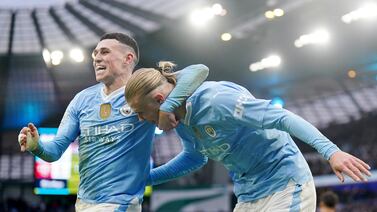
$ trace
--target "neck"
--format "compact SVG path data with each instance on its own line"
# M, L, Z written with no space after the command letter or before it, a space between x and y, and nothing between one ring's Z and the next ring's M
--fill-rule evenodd
M130 74L126 74L128 75L124 75L115 77L113 81L112 82L104 83L104 93L107 95L111 94L114 91L126 85L127 82L130 77Z

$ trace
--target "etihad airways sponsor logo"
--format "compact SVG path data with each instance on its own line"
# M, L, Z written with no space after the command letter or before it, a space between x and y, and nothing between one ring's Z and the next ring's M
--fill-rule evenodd
M116 125L90 126L92 127L83 127L81 130L81 136L94 136L107 134L120 133L132 131L134 128L134 124L126 123L122 124Z

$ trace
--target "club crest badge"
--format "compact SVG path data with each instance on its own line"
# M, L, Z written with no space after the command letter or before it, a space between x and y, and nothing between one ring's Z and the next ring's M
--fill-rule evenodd
M211 137L214 138L216 137L216 132L214 128L209 125L206 125L204 128L206 133Z
M101 104L100 107L100 115L101 119L105 120L106 119L111 115L111 104L109 103L103 103L105 104Z
M120 113L124 116L128 116L132 114L133 112L130 106L126 104L125 106L124 104L124 106L120 108Z

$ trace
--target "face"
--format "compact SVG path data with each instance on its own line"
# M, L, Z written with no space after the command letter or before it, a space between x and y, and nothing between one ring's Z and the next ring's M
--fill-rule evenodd
M106 39L99 42L96 47L93 51L92 55L93 59L93 66L95 71L96 81L105 83L106 84L110 84L114 81L117 76L124 74L124 70L132 70L133 67L129 68L133 63L132 59L133 61L134 56L131 50L125 45L114 39Z
M148 96L142 97L136 97L130 102L129 103L134 112L136 112L140 121L146 120L157 125L158 124L160 103L154 98L153 98L151 94L146 95Z

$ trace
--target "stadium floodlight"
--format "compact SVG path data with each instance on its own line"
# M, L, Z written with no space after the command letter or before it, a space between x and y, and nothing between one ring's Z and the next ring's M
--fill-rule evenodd
M347 74L349 78L353 79L354 78L358 75L357 74L355 70L349 70Z
M47 49L43 49L42 55L44 60L46 64L49 64L51 62L51 58L50 51Z
M228 41L231 40L232 36L230 33L224 33L221 35L221 39L224 41Z
M327 44L330 38L330 35L327 30L321 29L309 34L302 35L297 39L295 40L294 45L298 48L300 48L306 45L313 44Z
M278 67L281 63L281 59L279 56L275 55L271 55L271 56L264 58L260 61L255 63L250 64L249 68L250 70L250 71L254 72L268 68L273 68Z
M225 16L227 14L227 10L225 9L223 9L219 15L221 16Z
M266 58L261 61L264 66L268 68L271 67L277 67L279 66L281 62L281 58L279 56L275 55L272 55Z
M204 26L209 20L213 19L214 15L212 8L208 7L206 7L206 8L194 10L191 14L190 17L191 23L196 26Z
M273 10L274 11L269 10L264 13L266 14L264 14L267 19L274 19L276 17L280 17L284 15L285 13L283 9L277 8Z
M223 9L222 5L217 3L218 4L215 4L211 7L212 9L213 14L216 15L221 15L224 9Z
M268 19L273 19L275 16L274 12L269 10L270 11L266 11L265 13L265 17Z
M212 7L206 7L199 9L194 10L190 15L190 20L193 25L201 27L202 26L203 26L209 21L215 17L213 16L222 16L226 15L227 11L225 10L221 4L215 3L217 4L212 5Z
M254 63L249 66L250 71L255 72L263 69L262 65L258 62L256 63Z
M60 64L61 62L61 60L56 60L58 59L54 60L51 60L51 63L56 66Z
M70 50L69 55L72 60L78 63L83 62L84 60L84 54L82 50L78 48L73 48L75 49Z
M369 3L358 9L346 14L341 17L341 19L344 23L348 24L352 22L357 21L361 19L371 19L377 17L377 4L371 3Z
M55 50L51 52L51 63L54 65L59 65L64 56L63 52L59 50Z
M273 12L274 16L279 17L283 16L284 14L284 10L279 8L277 8L273 10Z

